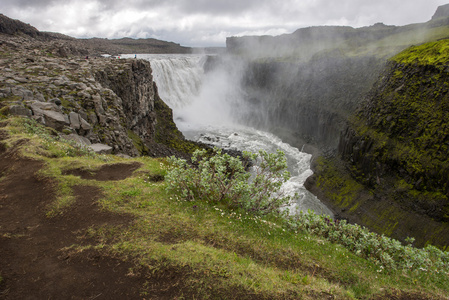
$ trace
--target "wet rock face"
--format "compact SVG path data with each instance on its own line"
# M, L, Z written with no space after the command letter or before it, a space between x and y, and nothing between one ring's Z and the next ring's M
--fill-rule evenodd
M51 55L54 48L53 43L44 43L34 39L19 36L13 37L0 34L0 68L0 108L12 115L19 115L31 117L43 124L65 134L77 135L93 144L100 143L108 146L113 153L121 153L131 156L140 155L129 136L129 129L144 142L154 140L156 119L154 108L155 91L149 62L137 60L124 60L96 58L92 59L78 58L63 58Z
M272 131L277 129L275 133L299 148L305 143L314 145L325 151L336 152L340 133L343 129L347 118L356 108L375 81L383 65L383 61L372 57L364 57L344 58L336 56L329 56L315 59L305 63L268 62L262 63L253 63L248 66L244 79L244 85L250 115L246 117L251 124ZM251 116L260 116L257 119Z
M449 194L448 171L448 165L449 159L447 142L449 138L448 124L449 114L448 88L446 83L449 79L445 67L441 68L429 66L391 63L388 69L380 79L367 98L366 102L341 138L339 151L343 158L361 170L365 174L366 182L373 186L377 183L376 177L384 177L388 174L395 173L414 189L424 191L438 191L443 196ZM444 215L442 210L440 218Z

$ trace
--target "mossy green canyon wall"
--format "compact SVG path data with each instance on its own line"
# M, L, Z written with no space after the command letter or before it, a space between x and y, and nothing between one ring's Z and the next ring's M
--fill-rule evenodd
M340 139L339 154L342 160L319 160L316 165L316 173L308 182L310 188L323 196L342 217L403 240L408 236L416 238L416 243L420 246L429 243L444 247L449 245L449 94L449 40L439 41L411 47L390 59L386 68L356 113L350 120Z

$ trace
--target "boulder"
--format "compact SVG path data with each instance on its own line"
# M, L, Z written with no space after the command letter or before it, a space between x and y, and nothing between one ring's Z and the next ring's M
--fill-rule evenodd
M78 145L87 147L91 145L91 142L87 138L80 136L76 134L71 134L67 135L62 135L61 138L67 140L75 141Z
M61 100L57 98L54 98L52 99L48 102L56 104L58 106L59 106L63 103L62 102Z
M100 95L96 94L97 95L93 95L92 97L95 107L95 109L98 114L104 114L105 112L104 108L102 104L102 99Z
M80 117L78 113L72 112L69 113L70 127L76 130L79 130L81 127Z
M55 112L59 111L59 109L57 105L55 103L47 102L32 101L30 105L31 109L34 111L42 110L43 111L55 111Z
M99 154L111 154L113 149L113 148L109 146L104 144L97 143L95 144L90 145L90 148L95 152Z
M22 97L23 100L33 100L34 98L33 92L31 90L18 86L20 87L15 87L10 90L13 95L17 96ZM18 78L13 78L17 81L18 81Z
M25 116L29 117L33 115L32 114L31 110L30 110L25 107L21 105L13 105L9 107L9 113L12 115L21 116Z
M53 128L58 131L63 131L64 127L70 125L69 119L68 116L60 112L49 110L33 109L33 111L35 118L36 119L40 122L49 127Z
M80 125L82 130L86 131L86 132L91 130L92 128L92 127L85 119L80 116L79 118L80 120L81 125Z

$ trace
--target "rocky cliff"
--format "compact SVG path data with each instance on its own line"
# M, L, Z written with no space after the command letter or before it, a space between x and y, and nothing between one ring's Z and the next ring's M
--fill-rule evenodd
M362 224L402 239L409 235L417 238L417 244L421 246L429 242L443 247L449 245L449 120L449 74L449 40L443 40L413 47L393 57L356 114L351 118L347 127L342 133L339 146L339 152L342 162L322 161L316 166L317 174L309 180L310 187L316 191L320 189L322 194L341 215ZM341 183L335 184L339 177Z
M64 139L70 139L99 151L103 151L132 156L143 154L155 156L173 154L175 150L164 144L175 140L178 148L192 147L174 126L170 109L162 104L157 93L157 89L152 79L150 62L132 59L128 60L93 58L89 59L70 56L67 51L61 51L61 40L44 41L22 33L23 34L0 34L0 107L2 115L16 115L30 117L45 125L54 128ZM158 132L164 132L170 139L158 139ZM73 46L70 53L83 51ZM185 142L188 146L182 146Z
M449 16L449 4L447 4L445 5L439 6L436 11L432 18L432 20L434 20L447 17Z
M243 87L249 109L245 119L252 125L275 133L291 144L314 154L324 153L326 158L314 158L315 175L308 180L307 187L321 199L326 200L338 216L369 227L373 230L404 240L408 236L416 237L416 245L435 244L444 247L449 245L448 214L447 128L446 78L445 43L427 44L449 37L447 6L440 6L430 22L402 26L388 26L381 24L360 28L325 26L300 29L293 33L275 37L231 37L226 42L230 53L248 62L243 77ZM430 47L424 51L418 47L394 56L412 45L424 44Z

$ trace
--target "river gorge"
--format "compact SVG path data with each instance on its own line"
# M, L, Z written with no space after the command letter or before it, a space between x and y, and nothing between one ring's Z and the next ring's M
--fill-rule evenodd
M269 152L275 152L280 149L285 153L288 164L288 170L291 174L290 180L284 184L283 188L286 193L291 195L298 194L290 209L291 213L312 210L317 213L333 216L332 212L314 195L304 188L304 182L313 173L310 168L311 154L305 153L285 142L275 135L250 125L262 117L256 110L249 113L250 108L244 100L244 91L241 87L242 71L242 65L229 57L221 58L232 62L226 65L220 64L211 69L206 67L210 56L200 55L158 55L138 54L138 58L150 61L154 80L157 84L160 97L173 110L174 120L177 126L188 139L224 149L255 152L262 150ZM132 58L134 55L125 55L124 58Z

